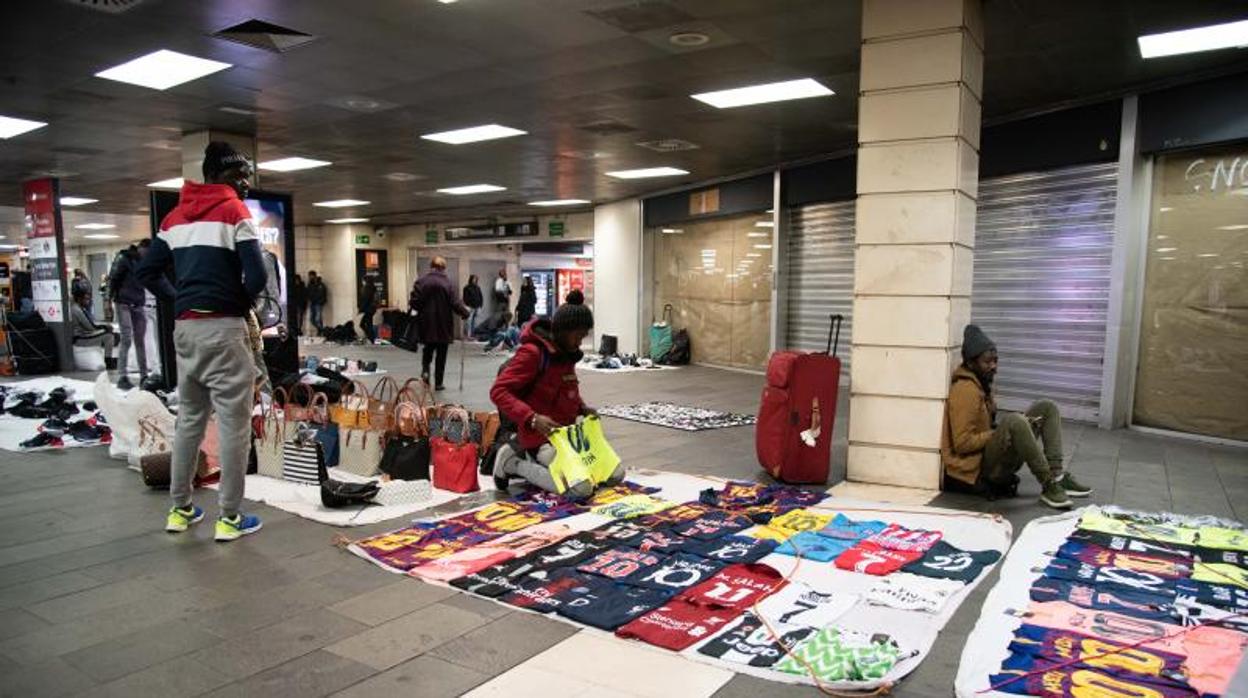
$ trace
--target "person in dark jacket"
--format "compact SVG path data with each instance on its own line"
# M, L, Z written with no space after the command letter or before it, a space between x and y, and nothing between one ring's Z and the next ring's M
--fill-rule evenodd
M478 275L470 275L468 282L464 287L462 293L462 299L464 303L469 309L470 313L466 323L466 334L469 338L475 336L477 320L484 301L483 294L478 281Z
M309 272L307 292L307 298L310 310L310 321L319 333L324 329L323 320L323 311L328 299L328 290L322 278L314 270Z
M430 368L436 358L433 374L435 390L444 390L444 373L449 346L454 337L453 313L467 319L471 313L457 295L445 271L447 264L443 257L435 257L431 263L431 269L415 283L410 298L410 310L415 313L421 339L424 344L422 351L422 380L430 384Z
M523 279L516 308L516 318L518 326L523 327L535 315L537 299L535 286L531 277L526 275Z
M119 378L117 385L119 389L128 390L135 387L128 377L128 365L129 355L132 345L136 355L140 377L140 386L147 377L146 342L147 319L146 314L146 290L135 273L151 246L151 239L145 239L118 254L110 272L110 287L115 308L114 314L120 329L120 345L118 361Z
M593 327L593 313L582 304L567 303L559 307L551 319L540 317L527 325L521 335L520 346L498 375L490 391L490 398L501 414L516 425L516 434L499 448L493 471L496 487L505 490L509 477L517 476L550 492L559 492L549 469L556 455L547 440L555 429L573 424L581 415L596 415L596 411L586 406L580 393L575 368L584 355L578 347ZM569 482L564 495L582 501L594 492L594 483L588 480ZM606 484L616 484L623 480L625 472L623 464L606 480Z
M116 339L110 327L96 324L89 314L89 307L91 300L90 292L80 288L72 291L72 302L70 306L70 318L72 330L73 344L77 346L100 346L104 352L106 369L112 366L112 352Z
M363 334L370 344L375 343L377 338L374 323L374 316L377 309L378 297L377 288L371 277L366 277L361 288L359 299L359 310L361 314L360 326Z
M308 289L300 275L295 273L293 281L289 302L290 330L297 336L303 334L303 322L308 302Z
M167 515L166 532L182 532L204 518L204 511L192 503L192 483L199 451L210 417L215 416L219 434L221 476L218 491L219 513L214 532L216 541L232 541L261 529L260 518L240 512L252 432L251 421L258 372L246 318L267 282L259 232L243 200L247 195L252 171L249 159L225 142L213 141L207 145L202 168L205 184L188 181L182 186L178 205L161 221L159 234L134 273L140 282L160 298L173 301L173 337L177 363L179 404L171 468L170 493L173 505ZM176 288L165 276L171 268L175 274Z
M91 307L92 293L91 282L84 272L80 269L74 269L71 284L71 298L76 294L85 294L87 302L84 307L84 311L92 322L94 322L93 311Z

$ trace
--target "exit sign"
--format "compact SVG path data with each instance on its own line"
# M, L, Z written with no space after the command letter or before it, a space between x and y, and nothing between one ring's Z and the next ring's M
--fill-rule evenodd
M365 245L370 244L371 240L370 236L366 234L355 235L355 243L358 244Z
M565 232L565 223L562 221L550 221L548 225L548 231L549 237L563 237Z
M438 230L435 228L428 228L426 231L426 244L437 244L439 241Z

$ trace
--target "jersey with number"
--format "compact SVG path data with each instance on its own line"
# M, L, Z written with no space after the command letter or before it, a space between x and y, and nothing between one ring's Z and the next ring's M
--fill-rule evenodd
M425 579L446 582L487 568L504 561L520 557L567 537L573 530L561 523L547 526L537 526L524 530L504 535L479 545L425 563L410 570L407 574Z
M1165 578L1180 578L1190 576L1192 571L1190 564L1176 560L1170 557L1153 556L1148 554L1115 550L1084 541L1068 540L1057 550L1057 557L1099 567L1114 567L1153 574Z
M933 614L941 612L952 597L964 588L964 584L955 580L931 578L899 572L879 579L865 595L865 599L871 604L906 610L920 611Z
M672 507L675 503L647 495L635 494L620 498L610 503L594 507L591 511L596 514L617 519L630 519L656 513Z
M772 519L767 525L756 528L748 534L760 538L764 538L782 542L796 533L803 531L814 531L824 528L832 519L832 514L823 514L803 509L795 509Z
M500 597L500 601L518 607L542 613L554 612L563 602L562 595L569 590L579 587L586 588L597 579L568 568L559 568L553 570L540 572L525 579L519 584L517 589Z
M775 550L776 553L822 562L829 562L854 545L854 541L848 541L826 537L812 531L803 531L792 536L779 545Z
M723 568L723 564L715 561L683 553L679 553L665 558L654 566L637 570L622 581L629 584L651 588L679 591L691 588L709 578Z
M1206 526L1198 529L1198 545L1204 548L1221 549L1248 552L1248 531Z
M1192 690L1184 665L1185 657L1161 650L1130 646L1125 643L1108 642L1083 634L1023 623L1015 632L1015 636L1008 649L1012 652L1029 655L1042 660L1041 665L1075 662L1072 666L1100 671L1130 680L1163 685L1178 689Z
M783 588L786 582L780 572L766 564L732 564L716 572L707 580L685 592L681 598L694 603L734 608L747 608Z
M565 538L557 543L547 546L527 555L526 559L539 569L552 569L564 567L573 567L585 561L610 547L608 543L597 538L592 531L587 531Z
M1106 611L1164 622L1172 622L1171 600L1168 596L1129 589L1102 587L1086 582L1042 576L1033 583L1030 589L1030 599L1039 602L1064 601L1086 609Z
M1046 576L1083 582L1123 589L1133 589L1166 596L1172 598L1175 593L1175 580L1162 577L1152 573L1114 567L1099 567L1061 558L1053 558L1043 572Z
M1013 653L1004 661L1001 672L989 675L989 684L998 691L1022 695L1049 698L1198 698L1192 689L1175 688L1111 674L1102 670L1080 666L1054 667L1052 663L1030 654Z
M754 524L746 515L720 511L713 511L693 520L674 526L674 531L683 536L706 540L714 539L752 527Z
M718 539L707 541L688 539L680 549L684 552L725 563L740 562L756 562L775 550L777 546L775 541L736 535L729 535Z
M672 592L618 584L601 578L593 578L593 581L566 590L557 597L560 603L554 610L560 615L577 622L604 630L611 631L668 602L672 596Z
M694 604L678 598L670 601L662 606L631 621L615 630L618 637L635 638L657 646L676 651L681 651L719 632L741 613L741 609L723 608Z
M903 567L904 572L928 577L957 580L968 583L977 579L985 568L997 562L1002 554L995 550L973 551L962 550L942 540L938 542L924 554L922 558Z
M838 513L828 524L817 532L819 535L838 540L847 542L849 545L885 530L889 526L885 522L874 520L854 520L847 517L843 514Z
M856 605L860 598L857 594L841 591L818 590L802 582L790 582L788 585L763 600L757 607L757 612L769 622L790 626L812 627L817 629L831 625Z
M1192 579L1208 583L1235 586L1248 589L1248 570L1224 563L1210 563L1200 562L1195 564Z
M786 648L791 650L816 631L813 627L787 626L775 623L765 624L756 615L746 612L734 625L697 648L699 653L726 661L757 667L769 667L786 655Z
M712 510L710 506L697 502L684 502L655 513L646 515L633 520L638 524L647 527L657 527L689 521L703 516Z
M847 550L835 559L835 564L838 568L850 571L875 575L887 575L900 569L904 566L921 558L924 553L917 551L901 551L884 548L864 540Z
M1199 602L1239 613L1248 613L1248 590L1230 585L1220 584L1213 584L1189 579L1175 581L1175 587L1179 595L1189 597Z
M1069 535L1068 540L1089 543L1116 551L1144 554L1153 557L1161 557L1190 563L1193 558L1193 548L1173 543L1167 543L1141 539L1128 536L1077 529Z
M677 534L668 528L655 528L644 533L626 543L627 546L646 552L665 554L672 554L681 550L688 539Z
M590 532L596 539L607 542L612 545L628 545L651 529L647 526L640 525L634 522L622 521L617 521L594 528Z
M1084 530L1138 538L1146 541L1167 544L1176 544L1190 547L1196 544L1198 533L1197 529L1165 523L1144 522L1106 516L1095 509L1083 513L1077 527Z
M936 544L941 538L943 534L939 531L930 531L918 529L909 529L896 524L890 524L884 530L867 537L864 541L886 549L899 551L924 553Z
M617 547L601 552L580 565L576 569L581 572L599 575L617 581L623 581L631 575L648 570L660 564L667 557L651 553L644 553L640 551L624 547Z

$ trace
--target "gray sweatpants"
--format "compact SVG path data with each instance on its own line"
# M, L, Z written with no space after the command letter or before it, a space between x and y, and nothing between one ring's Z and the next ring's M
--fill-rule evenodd
M118 367L120 375L125 376L128 372L128 363L130 350L133 345L137 360L141 378L146 378L148 373L146 357L146 329L147 319L144 307L117 302L114 307L120 330L120 346Z
M245 322L242 318L207 318L175 321L174 341L177 358L179 406L172 460L170 491L174 506L183 507L190 505L198 452L210 416L215 412L219 433L221 475L218 493L221 516L232 516L238 513L242 499L250 441L255 382L258 375Z
M533 457L526 457L522 452L517 452L513 446L507 446L503 456L505 460L503 467L504 473L517 475L530 483L548 492L557 493L558 488L548 468L556 456L554 447L549 444L543 444ZM594 484L588 480L569 484L569 488L565 494L570 498L578 501L588 498L594 491ZM623 481L626 472L622 463L603 484L616 485Z

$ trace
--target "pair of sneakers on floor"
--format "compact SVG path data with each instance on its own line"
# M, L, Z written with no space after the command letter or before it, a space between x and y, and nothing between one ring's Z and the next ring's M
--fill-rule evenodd
M214 539L219 542L225 542L232 541L260 530L263 524L257 516L237 513L231 517L218 517L216 522ZM191 526L203 520L205 514L202 508L192 504L185 507L173 507L169 510L165 530L172 533L178 533L186 531Z

